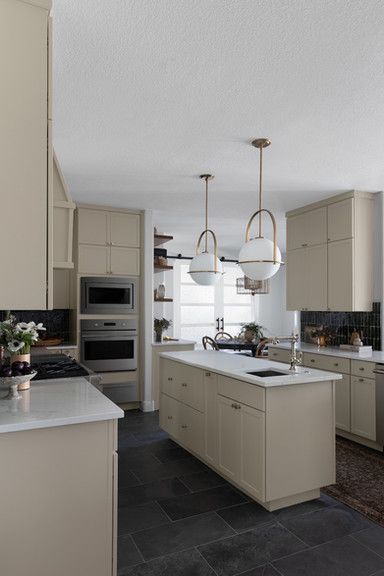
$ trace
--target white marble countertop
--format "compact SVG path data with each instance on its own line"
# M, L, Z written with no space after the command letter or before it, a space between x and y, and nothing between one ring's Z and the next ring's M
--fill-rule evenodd
M157 347L165 347L175 345L195 345L196 343L195 341L185 340L181 339L177 339L179 340L168 340L160 342L156 342L152 343L152 346Z
M384 351L373 351L370 353L359 354L359 353L341 349L337 347L323 347L319 348L315 345L306 343L300 343L297 347L297 349L303 352L307 352L324 355L341 357L355 360L373 362L384 362ZM286 342L274 345L269 344L269 348L281 348L285 349L290 348L290 343Z
M84 378L78 377L31 382L31 389L21 392L22 398L17 400L0 399L0 433L12 432L32 429L52 427L106 420L117 419L124 416L124 412ZM6 390L0 390L0 398L6 394Z
M289 365L278 362L274 362L263 358L254 358L232 353L222 351L196 350L192 351L164 352L159 356L233 378L267 388L278 386L283 386L341 379L343 375L304 367L299 367L297 373L285 373L289 370ZM284 372L283 376L267 377L254 376L247 373L248 371L267 370L269 369Z

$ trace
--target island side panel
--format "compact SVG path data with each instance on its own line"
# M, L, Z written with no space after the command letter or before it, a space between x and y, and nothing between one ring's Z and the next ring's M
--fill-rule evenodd
M0 434L0 452L2 461L0 507L1 511L0 536L2 552L0 556L0 574L38 576L85 576L112 576L115 569L113 554L116 545L114 528L116 521L113 507L115 503L114 461L116 457L116 421L102 421Z
M335 483L335 430L334 407L334 382L323 382L268 388L266 392L266 500L271 501L306 492Z

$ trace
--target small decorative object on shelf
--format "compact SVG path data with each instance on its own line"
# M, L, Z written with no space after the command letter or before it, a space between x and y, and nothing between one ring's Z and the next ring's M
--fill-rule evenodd
M26 322L17 322L15 316L10 315L8 319L0 323L0 343L10 355L10 364L12 365L7 367L3 365L1 369L1 376L8 377L31 375L30 362L30 347L39 340L39 332L46 330L42 323L37 324L34 322L24 323ZM23 378L18 384L18 390L27 390L30 386L30 378Z
M318 348L327 346L331 343L332 339L334 336L333 332L329 327L325 326L319 326L319 327L312 330L311 333L311 337L316 338Z
M164 331L165 331L170 327L172 326L172 321L164 318L159 319L155 317L154 321L155 341L157 343L161 343L162 339L162 335Z
M165 285L163 284L159 284L157 291L157 300L163 300L165 297Z
M255 323L251 322L252 323L245 323L241 324L242 328L240 335L246 342L253 342L263 337L263 327Z

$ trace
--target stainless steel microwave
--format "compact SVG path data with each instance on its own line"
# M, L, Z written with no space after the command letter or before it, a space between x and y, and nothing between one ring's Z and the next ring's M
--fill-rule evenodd
M137 279L122 277L83 277L81 280L81 313L86 314L132 314L137 312Z

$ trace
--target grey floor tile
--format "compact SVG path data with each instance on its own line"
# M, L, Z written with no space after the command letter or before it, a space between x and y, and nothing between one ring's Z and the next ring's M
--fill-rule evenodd
M274 515L266 510L258 504L253 502L249 502L221 510L217 512L233 529L239 532L254 528L259 525L269 523L274 523L277 521Z
M199 550L218 576L233 576L262 565L276 559L299 551L306 548L305 544L278 524L262 526L253 530L209 544L200 546Z
M266 564L264 565L256 568L249 571L244 572L238 575L239 576L280 576L280 575L274 567L270 564Z
M138 504L158 500L167 500L170 498L187 494L189 491L187 487L177 478L166 478L128 488L121 488L119 492L119 505L124 506L132 504Z
M121 576L215 576L213 571L195 548L181 552L153 560L131 568L124 572Z
M155 558L166 555L199 545L206 542L217 540L234 533L220 517L213 513L185 519L162 526L161 531L157 528L153 528L139 532L133 535L134 540L146 560Z
M357 533L352 536L359 542L363 544L384 558L384 528L380 526L372 526L372 527Z
M165 524L171 522L167 516L156 502L150 502L148 503L134 506L120 507L118 513L118 521L119 535L136 532L145 529Z
M292 532L309 545L317 545L339 537L345 536L371 526L371 522L353 510L345 506L341 505L327 508L323 510L301 515L286 519L279 518L279 521Z
M142 483L133 472L126 468L122 467L119 471L118 479L119 485L119 487L127 487L136 486Z
M119 572L126 568L136 564L141 563L143 559L130 535L124 535L118 538L118 572Z
M161 506L172 520L176 520L190 516L216 510L241 503L246 501L244 497L238 492L234 490L228 485L198 492L162 501Z
M134 436L139 443L143 445L158 441L164 439L168 439L168 434L160 428L155 428L155 427L151 430L145 431L133 432Z
M193 492L204 490L227 484L226 480L211 470L199 472L192 474L180 476L181 481Z
M146 465L138 465L137 467L131 468L137 477L144 482L156 479L173 477L177 476L179 477L191 473L199 472L208 469L205 465L195 458L191 456L192 457L165 463L167 464L162 463Z
M184 458L190 457L190 453L181 447L164 448L166 449L156 451L156 457L163 463L165 463Z
M275 511L274 515L280 520L304 514L318 510L322 510L331 506L339 504L337 501L322 493L320 498L312 500L291 506Z
M384 560L377 555L366 548L349 536L343 538L331 541L316 547L273 562L273 564L283 576L371 576L380 570L384 569Z

